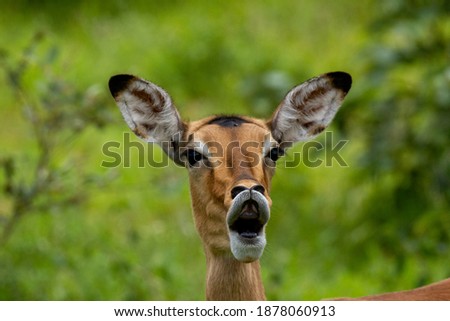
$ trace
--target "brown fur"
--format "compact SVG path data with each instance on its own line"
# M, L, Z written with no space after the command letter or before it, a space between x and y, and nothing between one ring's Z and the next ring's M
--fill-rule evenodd
M156 142L179 164L188 166L193 213L196 227L203 243L207 266L207 276L206 295L208 300L264 300L265 296L260 271L259 256L255 256L251 263L243 263L247 258L236 259L230 249L230 239L226 217L232 203L232 188L249 188L259 185L257 190L263 192L265 198L264 205L270 207L270 183L275 170L264 162L263 143L268 137L281 148L289 147L295 142L314 137L328 126L351 86L351 76L342 72L333 72L314 78L292 89L278 107L270 120L266 121L243 116L212 116L201 120L188 123L182 122L176 109L171 103L170 97L163 89L146 81L130 75L118 75L111 78L109 83L110 91L117 102L127 123L136 134L145 140ZM443 281L413 290L362 297L355 300L450 300L450 278ZM198 168L192 168L182 159L183 153L176 149L178 145L191 150L202 146L193 146L194 142L207 144L210 155L203 155ZM135 99L127 100L128 95L120 95L124 91L128 91ZM138 84L138 89L130 89L134 83ZM160 130L155 135L155 127Z
M435 283L414 289L396 292L385 293L381 294L366 296L358 298L341 298L336 300L347 301L450 301L450 278Z
M191 123L188 129L188 135L204 142L213 142L222 147L222 152L211 158L211 162L217 162L222 165L213 168L209 171L198 170L200 171L190 172L190 187L195 220L198 231L208 251L207 254L229 253L228 235L225 217L231 202L231 189L237 185L249 187L258 184L262 185L266 190L265 195L269 201L270 182L273 174L273 170L264 166L263 160L259 160L257 166L251 167L238 166L239 163L249 161L248 155L242 154L238 147L245 141L263 142L268 130L263 122L255 120L258 124L252 123L244 123L237 127L223 127L214 124L208 125L209 119ZM227 146L233 146L233 158L227 151ZM202 183L198 183L199 179Z
M206 296L207 300L220 300L224 301L237 300L265 300L265 293L260 274L260 266L259 261L248 263L243 263L238 261L233 257L227 256L207 255L207 279Z
M151 107L152 111L156 113L161 112L164 105L164 98L158 91L154 93L158 96L156 97L155 97L148 95L145 91L141 90L133 90L131 93L136 97L137 97L142 101L147 104L147 106ZM137 111L140 109L136 109L133 111Z

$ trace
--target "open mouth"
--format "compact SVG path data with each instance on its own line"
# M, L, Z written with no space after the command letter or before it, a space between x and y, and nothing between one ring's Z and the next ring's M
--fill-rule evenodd
M269 205L264 195L257 191L244 190L235 197L227 214L227 223L229 231L230 243L230 249L234 257L239 261L248 263L256 260L260 258L266 245L265 230L265 226L270 217Z
M254 200L251 199L244 202L242 206L242 210L237 218L230 226L230 230L236 232L240 236L244 238L249 239L256 238L261 232L263 228L265 222L262 222L259 213L259 208L258 203Z

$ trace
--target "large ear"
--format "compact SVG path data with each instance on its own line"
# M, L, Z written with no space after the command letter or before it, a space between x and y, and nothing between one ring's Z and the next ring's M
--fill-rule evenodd
M342 72L331 72L309 80L291 90L285 97L273 115L269 123L274 139L281 143L288 145L300 141L311 139L323 131L330 123L343 101L351 86L352 79L349 74Z
M109 79L109 88L112 95L116 101L125 120L132 131L139 137L145 141L158 143L171 158L180 163L179 158L176 154L178 149L178 143L182 139L185 128L185 124L183 123L177 110L173 104L169 95L160 87L150 82L131 75L115 75Z

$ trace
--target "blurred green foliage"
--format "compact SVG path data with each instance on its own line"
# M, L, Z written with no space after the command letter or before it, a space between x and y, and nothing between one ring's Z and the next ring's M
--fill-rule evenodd
M359 156L358 160L362 170L355 179L355 186L366 186L366 178L370 177L375 183L357 209L358 213L353 223L367 231L359 241L364 242L373 241L385 254L396 257L399 271L410 256L415 256L423 262L430 256L445 256L449 254L450 216L449 210L450 190L450 41L449 4L444 1L394 1L387 5L386 14L375 20L370 26L373 36L373 43L366 48L367 60L365 64L367 79L363 93L353 101L355 108L346 109L344 122L351 117L364 124L364 128L356 130L368 148ZM425 267L421 273L423 280L429 281L434 277ZM347 135L356 135L352 127L356 124L347 121ZM367 103L367 96L372 100ZM375 229L377 234L371 234Z
M101 168L103 143L120 140L127 128L108 93L106 83L111 75L124 72L139 75L160 84L170 92L184 117L191 120L215 113L238 113L267 118L289 88L324 71L345 70L353 75L354 85L332 127L334 139L349 139L341 154L349 166L279 168L273 182L272 217L268 227L268 245L261 262L268 299L292 300L364 295L418 286L450 275L449 135L450 81L450 21L447 1L394 0L386 1L231 1L227 2L183 1L82 1L5 1L0 12L1 75L0 80L0 157L3 171L0 175L0 228L7 226L19 198L11 191L10 186L31 187L37 176L33 172L46 150L36 133L36 123L27 111L34 105L46 143L52 146L46 171L53 174L33 206L28 207L0 251L0 299L7 300L164 300L204 298L205 267L201 244L193 226L186 172L172 164L167 168L138 168L136 158L131 168ZM36 34L43 35L39 41L32 42Z

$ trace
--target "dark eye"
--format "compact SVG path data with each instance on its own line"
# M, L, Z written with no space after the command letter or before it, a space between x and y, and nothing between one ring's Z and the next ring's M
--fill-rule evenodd
M186 155L188 162L190 166L193 166L198 162L204 158L204 156L200 153L193 149L190 149L186 151Z
M270 158L273 162L276 162L280 157L284 155L284 151L277 147L271 149L270 150L266 156L266 157Z

